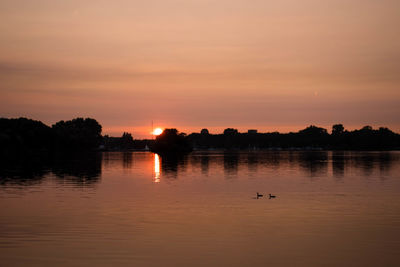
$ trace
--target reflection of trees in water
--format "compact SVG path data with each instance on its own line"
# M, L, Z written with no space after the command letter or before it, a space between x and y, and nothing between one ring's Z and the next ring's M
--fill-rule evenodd
M15 159L4 166L2 163L0 170L0 185L16 184L29 186L30 185L41 183L44 177L52 172L58 179L63 179L63 181L67 181L72 184L79 185L88 185L97 183L101 174L102 154L98 153L91 153L89 154L73 155L58 157L51 159L47 157L19 159Z
M287 159L289 166L291 169L296 168L294 167L298 164L297 155L299 152L294 151L290 151L287 155Z
M391 168L393 164L392 163L397 159L394 159L392 154L388 152L380 152L379 155L379 168L381 175L384 175L389 173Z
M261 157L259 161L261 163L265 166L267 166L274 169L278 169L281 163L286 159L285 154L286 156L287 152L273 151L274 152L269 152L264 154L260 154Z
M209 155L205 154L207 155L202 155L201 158L201 171L203 175L208 175L209 167L210 158Z
M28 158L6 159L0 159L0 185L5 185L9 184L26 186L40 184L44 175L50 174L50 165L47 160L42 160L38 157Z
M400 159L396 154L386 151L376 152L354 151L332 151L332 165L333 175L336 177L343 177L345 174L345 170L350 167L356 170L361 170L365 177L371 176L375 170L379 169L380 174L383 175L389 173L394 163Z
M340 178L344 177L345 171L345 166L346 164L345 159L347 158L345 152L343 151L333 151L332 154L332 170L333 174L336 178Z
M101 174L102 154L100 153L94 153L92 154L87 154L72 158L65 158L57 159L54 163L52 167L52 171L56 176L58 178L63 179L76 185L87 185L94 184L99 181L99 178Z
M224 155L224 170L225 174L230 176L233 175L237 175L238 170L239 158L239 153L235 152L225 152Z
M133 164L133 152L123 152L123 168L126 169L131 169Z
M355 152L351 154L351 159L352 167L360 169L363 171L364 176L369 176L373 173L374 169L379 168L382 175L390 171L394 162L399 160L398 155L385 151L380 152Z
M325 151L309 151L305 152L299 152L298 157L299 166L305 171L310 174L311 177L313 177L326 174L328 169L328 153Z
M125 152L109 151L105 151L107 152L102 152L102 165L105 169L122 167L124 169L131 169L133 165L133 156L134 158L133 152L123 151Z
M175 180L178 176L178 172L183 171L184 171L186 167L187 157L186 155L162 155L164 156L160 156L161 160L161 173L162 177L170 178L174 178Z
M370 176L373 172L375 162L375 157L369 153L362 153L361 155L357 155L358 154L357 152L356 156L351 158L353 162L352 167L358 168L362 170L364 176Z
M247 164L249 172L256 173L258 168L257 169L259 162L259 157L257 156L257 152L251 153L253 152L251 152L247 154Z
M201 173L206 176L208 175L209 168L210 162L210 157L209 153L197 153L190 156L188 158L188 164L185 164L185 166L189 165L200 169Z
M286 168L295 169L299 168L309 176L314 177L327 175L330 163L332 166L333 175L337 178L346 176L346 169L350 168L362 170L364 175L369 175L372 170L379 168L381 173L390 171L390 168L396 160L391 152L379 152L379 153L339 151L273 151L251 152L230 152L232 151L221 154L209 153L196 154L187 157L192 166L199 166L202 174L208 174L210 166L214 166L217 168L223 168L224 172L227 177L231 177L237 175L242 167L247 167L249 172L257 173L260 166L273 169ZM187 160L182 157L167 157L163 156L161 166L163 176L175 177L187 167Z
M188 159L193 166L199 167L203 176L209 173L210 166L219 170L223 170L226 176L236 176L241 168L248 168L249 172L255 173L264 168L286 168L289 163L289 168L294 169L300 168L300 170L312 176L326 175L328 170L328 162L331 162L333 177L340 178L346 176L346 170L351 170L359 172L361 176L369 176L374 173L383 178L391 172L393 167L399 162L400 153L392 152L333 151L329 152L323 151L293 152L278 151L262 152L236 152L195 154L191 156L164 156L160 158L161 177L177 178L180 173L185 173L188 166ZM99 181L103 164L109 164L113 162L120 167L122 163L124 168L132 168L134 154L130 152L115 154L99 153L58 157L54 159L47 157L4 159L0 160L0 186L13 185L27 186L40 184L46 176L53 173L58 181L78 186L90 186L95 184ZM106 162L108 156L110 163Z

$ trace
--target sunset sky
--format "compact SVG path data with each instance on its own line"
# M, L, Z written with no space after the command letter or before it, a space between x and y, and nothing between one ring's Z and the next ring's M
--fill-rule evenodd
M0 0L0 117L26 117L42 121L48 125L77 117L93 117L103 126L103 133L118 136L124 131L132 132L134 138L148 137L153 119L154 126L173 127L188 133L206 128L216 133L230 126L242 131L255 128L261 131L296 131L312 124L330 128L332 124L341 122L348 130L368 125L375 127L386 126L400 133L400 0L282 0L278 1L266 0L149 0L145 1L125 0L104 1L46 0Z

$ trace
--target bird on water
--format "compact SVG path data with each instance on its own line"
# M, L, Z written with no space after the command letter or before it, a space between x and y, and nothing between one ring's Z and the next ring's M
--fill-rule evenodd
M263 197L263 194L259 194L257 191L256 196L257 200L258 198Z
M276 198L276 196L271 194L269 194L269 198L271 199L272 198Z

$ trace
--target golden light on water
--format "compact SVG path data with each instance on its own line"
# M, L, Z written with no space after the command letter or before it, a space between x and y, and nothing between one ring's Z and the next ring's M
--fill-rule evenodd
M158 136L156 135L160 135L163 131L163 129L159 128L155 128L157 129L154 129L152 134Z
M154 172L155 176L154 178L154 182L159 183L160 181L160 158L158 154L154 154Z

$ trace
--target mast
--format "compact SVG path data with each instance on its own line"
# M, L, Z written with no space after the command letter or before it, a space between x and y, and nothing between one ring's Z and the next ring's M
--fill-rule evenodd
M151 139L154 139L154 135L153 132L154 134L153 120L151 122L152 131L151 129Z

